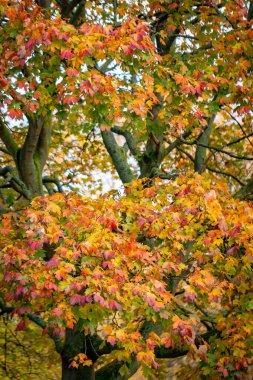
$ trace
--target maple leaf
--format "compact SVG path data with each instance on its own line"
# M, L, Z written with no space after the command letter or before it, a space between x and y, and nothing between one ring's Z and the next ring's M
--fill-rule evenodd
M152 377L152 367L157 368L154 352L159 352L162 346L170 347L170 354L188 351L190 357L198 357L200 377L210 378L250 376L252 371L252 338L250 289L252 285L253 228L251 165L252 159L252 89L250 57L252 34L252 12L247 2L227 0L221 7L215 0L199 4L190 0L178 6L178 2L145 1L134 5L130 2L106 3L104 7L98 2L79 2L74 8L65 2L0 0L1 25L0 42L0 152L0 272L1 314L9 310L22 321L42 321L43 334L48 334L58 347L64 341L65 349L59 348L63 364L63 377L72 370L66 367L72 362L77 376L85 377L87 368L101 365L89 362L101 340L101 352L106 340L111 343L110 363L125 362L132 367L131 360L137 358L145 376ZM9 350L5 368L0 368L0 378L8 373L20 378L26 377L28 364L19 365L16 354ZM123 188L105 195L105 188L118 184L120 178ZM4 322L16 328L16 318L4 318ZM24 329L23 336L27 335L38 342L29 329ZM147 324L150 334L143 334L142 326ZM128 377L126 364L119 374ZM37 378L49 376L42 369ZM155 334L153 323L162 334ZM10 332L3 323L1 331ZM54 372L49 378L58 378Z
M61 59L70 59L75 55L69 50L62 50L61 54L60 58L61 56Z
M66 71L67 76L72 77L77 77L79 75L79 71L73 68L68 68Z
M10 109L9 111L9 115L11 118L12 119L19 119L23 118L23 112L21 110L15 109Z

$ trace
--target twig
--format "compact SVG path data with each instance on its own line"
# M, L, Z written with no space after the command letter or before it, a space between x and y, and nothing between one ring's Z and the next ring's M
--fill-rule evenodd
M253 157L244 156L240 156L228 151L224 150L223 149L212 146L199 143L194 143L200 146L204 147L211 150L216 150L214 151L220 152L229 156L236 159L244 160L253 161Z
M218 174L224 175L225 176L230 177L232 178L242 186L245 186L245 184L235 176L232 174L218 170L209 166L206 166L206 169L212 172L214 172Z
M196 141L190 142L186 141L181 138L182 143L186 145L198 145L206 148L210 150L214 150L218 152L220 152L229 156L236 159L244 160L253 161L253 157L244 156L240 156L228 151L224 150L220 148L204 144L202 144L195 140Z
M251 146L253 147L253 143L249 140L249 137L253 135L253 133L252 133L248 135L246 133L242 125L230 112L226 110L226 111L229 115L237 124L240 128L244 135L247 139Z

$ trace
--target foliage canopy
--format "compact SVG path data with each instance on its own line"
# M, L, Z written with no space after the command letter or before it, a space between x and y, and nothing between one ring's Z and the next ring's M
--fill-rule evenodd
M253 195L252 161L253 132L252 125L252 35L253 2L240 0L128 1L0 0L0 182L1 314L19 318L18 329L24 329L28 323L34 322L53 339L57 351L62 357L62 379L108 379L108 373L116 378L127 378L141 365L146 376L153 378L158 358L186 354L199 361L199 372L203 378L251 378L253 353L252 294L253 213L251 202ZM122 180L123 188L98 197L102 187L101 175ZM84 189L97 198L83 197L79 194ZM103 363L104 357L112 359L113 365Z

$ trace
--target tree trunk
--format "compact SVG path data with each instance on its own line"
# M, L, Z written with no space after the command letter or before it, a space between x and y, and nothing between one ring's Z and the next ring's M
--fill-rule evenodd
M157 176L158 175L162 160L163 156L161 138L161 136L156 136L152 133L150 138L148 140L145 149L145 151L140 162L140 178L153 178Z
M95 380L95 373L94 366L85 366L79 365L79 367L77 368L69 367L70 361L70 359L66 357L62 356L62 380Z
M31 193L31 196L43 195L43 188L42 175L44 166L45 166L48 155L48 149L51 132L51 114L46 116L39 116L36 118L27 116L29 126L26 138L22 148L18 150L16 157L16 163L20 178Z
M194 170L200 174L204 172L206 168L206 155L207 149L206 147L201 145L201 144L205 145L209 145L210 138L211 132L213 126L213 122L215 118L215 114L209 118L208 124L204 131L201 134L197 140L198 144L196 149L194 165Z
M70 363L77 354L82 353L86 354L88 358L94 363L98 357L93 347L90 336L85 336L84 332L79 329L77 325L72 329L66 329L65 340L63 350L61 354L62 362L62 380L95 380L95 373L94 366L83 366L81 363L78 368L70 367Z

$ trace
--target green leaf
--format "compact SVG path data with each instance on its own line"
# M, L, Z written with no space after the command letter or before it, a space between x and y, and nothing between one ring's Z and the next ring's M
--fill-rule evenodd
M125 363L119 370L119 372L122 377L124 376L128 376L130 373L129 369Z

